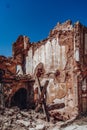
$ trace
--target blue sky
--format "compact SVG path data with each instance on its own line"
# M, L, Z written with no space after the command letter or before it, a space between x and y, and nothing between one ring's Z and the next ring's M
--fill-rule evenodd
M63 22L69 19L71 19L73 23L74 23L79 20L82 23L87 26L87 0L0 0L0 55L11 56L12 54L12 43L16 41L17 37L20 35L27 35L30 39L31 41L35 41L35 42L43 39L47 37L50 31L57 23L58 22Z

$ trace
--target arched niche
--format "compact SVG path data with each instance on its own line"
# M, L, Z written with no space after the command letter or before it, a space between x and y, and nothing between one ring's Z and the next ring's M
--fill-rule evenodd
M11 99L11 106L17 106L21 109L26 109L27 107L27 90L25 88L21 88L17 90L14 94Z

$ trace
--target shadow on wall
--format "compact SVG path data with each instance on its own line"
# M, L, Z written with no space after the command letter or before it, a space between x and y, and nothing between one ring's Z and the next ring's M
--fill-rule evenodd
M27 107L27 90L24 88L20 88L13 96L11 99L11 106L17 106L21 109L26 109Z

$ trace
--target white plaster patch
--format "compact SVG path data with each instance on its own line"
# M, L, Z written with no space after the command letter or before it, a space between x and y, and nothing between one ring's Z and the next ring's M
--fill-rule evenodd
M79 48L76 48L75 53L75 60L77 61L81 60L79 58Z
M33 63L32 52L32 47L28 52L28 56L26 58L26 74L32 74L33 66L32 61Z
M64 103L65 102L65 98L60 99L56 98L52 101L55 103Z
M19 74L23 75L22 65L21 67L21 65L17 65L17 69L16 72L17 70L19 76Z

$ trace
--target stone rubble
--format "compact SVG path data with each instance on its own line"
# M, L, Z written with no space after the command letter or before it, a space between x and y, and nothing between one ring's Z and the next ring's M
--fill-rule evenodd
M61 130L87 130L87 114L86 117L80 117L80 119L75 120L75 123L74 121L71 125L64 127L66 128L61 128Z
M4 109L0 108L0 130L75 130L73 129L78 130L86 130L87 128L87 117L84 117L78 120L73 121L74 119L66 121L58 121L53 119L55 118L51 118L50 122L46 122L46 118L42 112L38 113L37 113L33 110L21 110L17 107L12 107L14 108L6 108ZM72 124L71 125L68 126L68 124L70 124L71 123ZM72 123L71 122L74 122Z
M0 91L2 92L1 97L0 104L1 104L7 107L12 106L17 106L21 108L27 107L28 109L34 107L41 102L43 97L45 97L45 98L46 105L62 104L63 103L64 105L64 109L59 110L55 112L55 110L50 113L51 117L53 114L53 117L58 119L59 115L61 120L66 120L76 116L81 113L87 113L87 58L87 27L86 27L79 22L77 22L74 24L69 20L63 23L58 23L50 32L50 33L47 38L43 40L36 43L32 43L28 37L20 35L17 39L13 44L12 49L12 53L13 53L12 57L8 57L0 56L0 87L4 89ZM39 91L40 86L44 88L46 89L42 92L42 97ZM39 87L38 82L38 81L36 77L39 77L40 85ZM46 87L45 84L47 81L48 81L48 83ZM60 107L56 108L59 109Z
M74 24L69 20L63 23L58 23L56 27L50 31L49 36L45 39L36 43L32 43L28 37L20 35L17 40L13 44L12 49L12 53L13 53L12 57L8 57L0 56L0 129L3 130L51 130L68 129L72 130L77 129L82 129L82 126L79 125L77 120L76 124L71 125L66 128L62 128L60 127L69 124L69 122L73 122L76 118L82 114L87 114L87 28L79 22L77 22ZM43 108L44 114L40 113ZM7 108L3 109L1 108L2 106ZM84 124L84 129L86 128L86 124ZM36 111L40 111L37 114ZM79 122L83 125L81 121Z

